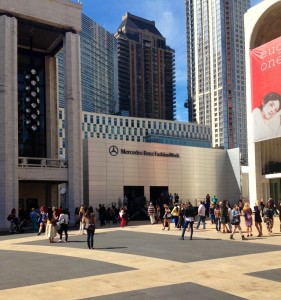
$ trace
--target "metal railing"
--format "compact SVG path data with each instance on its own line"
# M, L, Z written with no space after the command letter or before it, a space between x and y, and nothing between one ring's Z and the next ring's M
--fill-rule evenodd
M18 163L19 167L29 167L48 168L67 168L67 160L63 159L45 158L25 157L19 157L19 161Z

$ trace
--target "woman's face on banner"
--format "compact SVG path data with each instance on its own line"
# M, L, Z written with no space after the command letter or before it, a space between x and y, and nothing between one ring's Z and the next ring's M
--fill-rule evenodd
M263 107L262 112L263 118L267 120L272 118L280 109L280 101L278 100L269 100Z

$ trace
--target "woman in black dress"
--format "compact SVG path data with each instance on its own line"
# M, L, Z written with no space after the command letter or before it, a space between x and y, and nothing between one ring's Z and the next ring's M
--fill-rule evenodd
M258 233L258 237L261 237L263 235L262 230L262 224L261 211L260 202L258 201L255 202L254 211L254 215L255 225L257 229L259 234Z

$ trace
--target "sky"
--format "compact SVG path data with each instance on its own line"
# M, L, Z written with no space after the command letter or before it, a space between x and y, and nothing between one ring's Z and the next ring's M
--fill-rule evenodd
M185 0L81 0L83 13L89 17L105 29L111 33L115 33L121 23L123 15L127 12L146 19L155 21L156 27L166 39L166 44L175 50L176 84L176 120L181 121L188 121L188 110L183 106L187 98L187 70L186 47ZM263 0L251 0L252 7ZM74 0L71 1L78 2Z

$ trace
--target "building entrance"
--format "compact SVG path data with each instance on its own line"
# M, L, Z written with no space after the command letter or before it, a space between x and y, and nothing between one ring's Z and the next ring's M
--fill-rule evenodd
M150 189L150 201L153 202L154 205L159 204L159 205L163 205L164 203L168 204L169 203L168 194L169 196L169 191L168 186L151 186Z
M146 203L146 201L144 195L144 186L124 186L124 194L123 205L128 206L126 207L130 210L137 209L141 209L145 207Z

